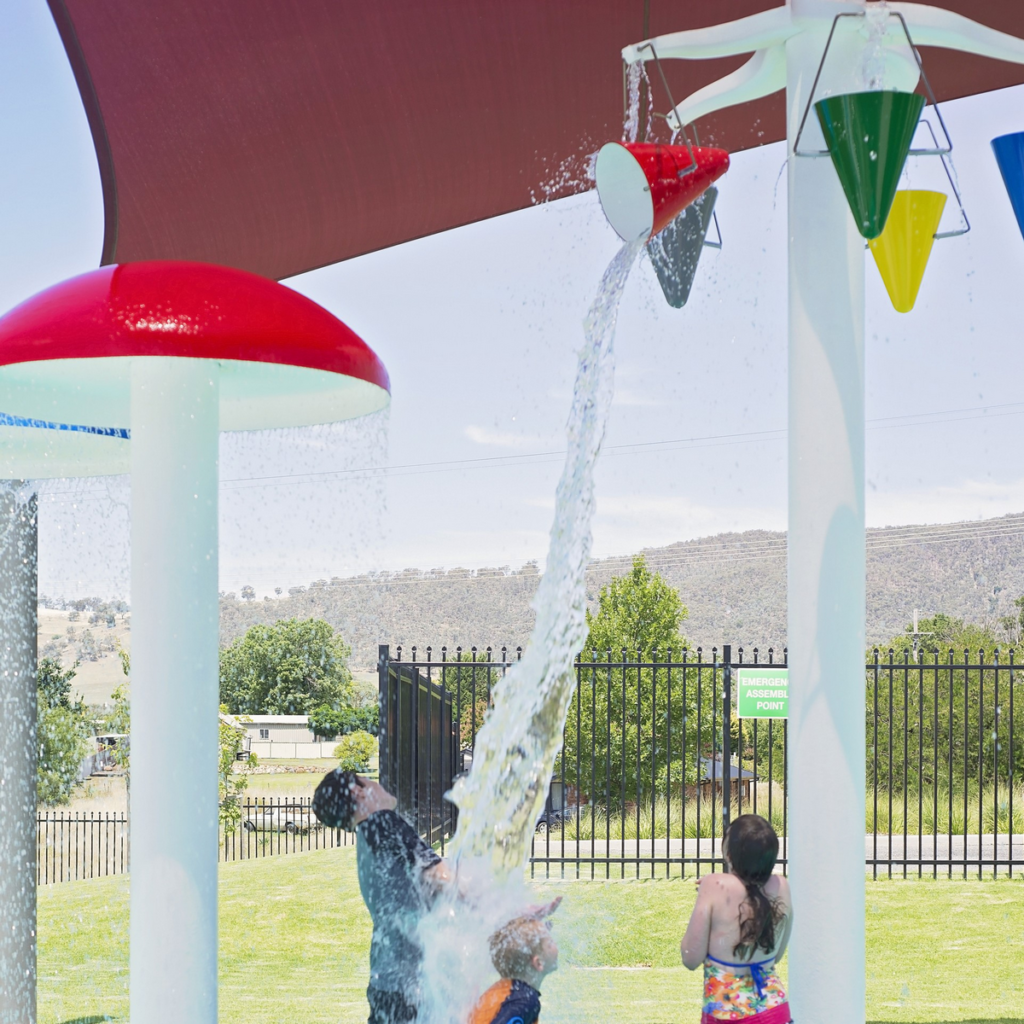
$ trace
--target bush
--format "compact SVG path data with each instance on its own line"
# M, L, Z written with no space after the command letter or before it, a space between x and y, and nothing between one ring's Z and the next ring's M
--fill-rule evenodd
M344 770L359 771L366 771L369 767L370 760L376 751L376 741L368 732L360 730L344 735L334 750L334 756L338 759L340 768Z

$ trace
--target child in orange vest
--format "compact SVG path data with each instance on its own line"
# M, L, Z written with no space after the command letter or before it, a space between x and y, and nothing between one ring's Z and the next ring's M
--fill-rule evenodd
M502 978L485 992L471 1013L468 1024L536 1024L540 1011L540 986L544 977L557 968L558 949L551 935L548 924L536 916L523 916L510 921L491 936L489 943L493 965Z

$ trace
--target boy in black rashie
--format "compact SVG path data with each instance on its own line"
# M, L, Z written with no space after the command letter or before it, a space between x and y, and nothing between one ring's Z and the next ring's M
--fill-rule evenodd
M416 1020L420 993L420 971L423 953L417 937L417 926L438 891L452 880L447 866L394 809L397 801L380 784L340 769L328 773L318 786L312 804L315 815L328 827L356 830L358 878L362 895L373 922L370 961L370 981L367 991L370 1024L407 1024Z
M493 965L502 978L485 992L471 1013L468 1024L537 1024L540 1012L540 986L544 977L557 968L558 949L550 933L549 926L536 915L515 918L492 935L489 942Z

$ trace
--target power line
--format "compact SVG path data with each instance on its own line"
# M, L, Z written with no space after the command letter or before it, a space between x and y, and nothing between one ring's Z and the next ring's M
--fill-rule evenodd
M522 465L536 465L559 461L567 452L563 449L545 451L383 466L369 465L336 470L277 474L222 479L221 486L233 490L276 485L293 486L325 480L362 475L406 476L489 468L509 468ZM697 436L604 446L600 455L614 457L784 440L789 434L785 428L769 430ZM876 418L867 421L867 428L872 430L922 426L985 418L999 418L1024 414L1024 403L1006 403L1001 405L980 406ZM102 489L84 487L79 489L47 490L48 495L72 494L78 497L89 494L107 494Z

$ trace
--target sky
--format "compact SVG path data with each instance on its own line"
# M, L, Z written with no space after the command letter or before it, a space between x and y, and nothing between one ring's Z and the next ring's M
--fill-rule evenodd
M225 591L252 584L260 594L322 577L379 569L503 566L544 559L583 316L619 243L591 192L412 242L291 279L285 283L324 305L356 330L386 363L393 384L391 409L368 422L274 436L226 437L222 445L221 578ZM717 203L724 248L704 252L688 306L669 309L645 258L634 268L623 300L617 337L616 396L596 483L595 555L615 555L729 530L786 528L786 201L783 145L735 154ZM936 243L914 312L895 314L867 252L867 516L870 527L973 519L1024 511L1024 465L1018 440L1024 412L1018 290L1024 277L1024 246L988 144L995 135L1024 129L1024 88L1015 88L943 104L971 233ZM102 238L102 201L93 146L73 77L45 3L10 0L0 7L0 310L51 284L97 266ZM41 589L50 593L122 593L127 585L127 483L119 479L44 485L41 516ZM949 189L936 158L910 160L903 186ZM954 228L959 216L951 200L942 229Z

